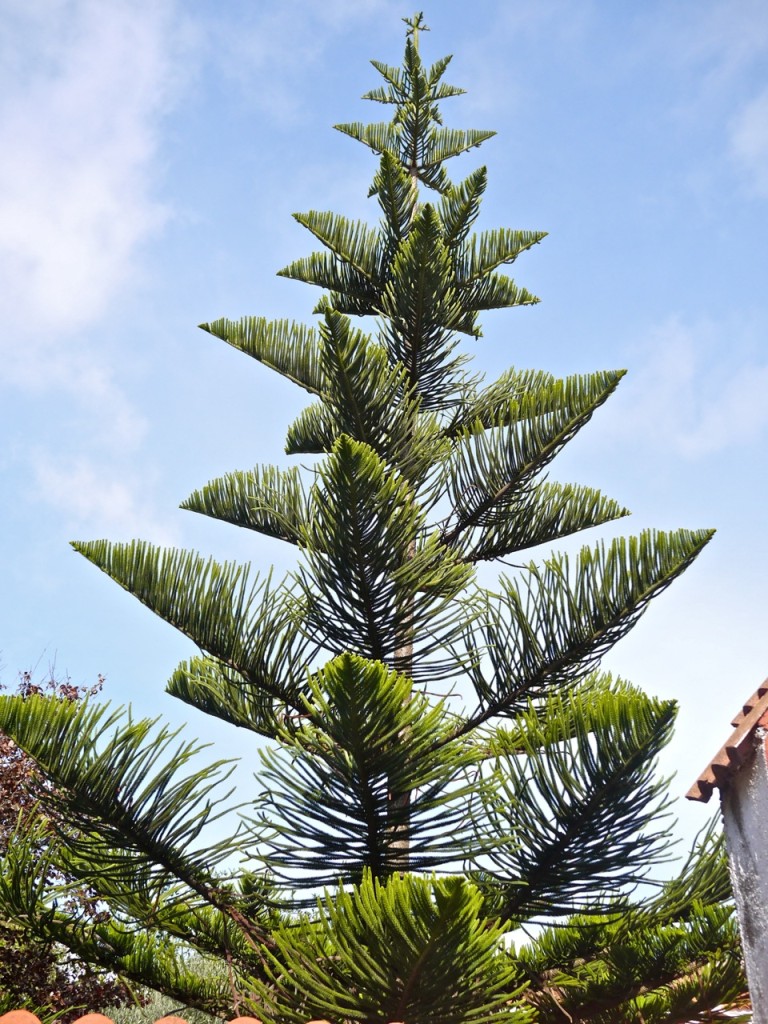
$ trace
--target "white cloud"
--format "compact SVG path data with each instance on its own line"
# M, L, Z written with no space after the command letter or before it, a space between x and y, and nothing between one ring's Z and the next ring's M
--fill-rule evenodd
M452 83L469 89L462 102L468 116L499 115L509 117L511 111L524 108L531 100L531 85L517 60L510 57L510 53L525 53L529 46L537 44L542 37L546 37L548 50L570 52L579 48L590 23L593 12L591 3L576 5L564 0L539 0L534 4L498 4L492 16L484 22L481 17L475 31L466 40L454 39L457 60L463 69L459 77L453 67L446 77ZM434 16L436 24L440 14L439 7Z
M26 399L49 401L45 396L53 389L57 397L55 407L59 416L62 410L84 422L89 444L96 447L105 447L127 451L135 449L145 437L147 426L145 417L136 409L115 380L115 373L87 349L71 344L62 343L48 347L22 346L4 354L4 381L6 386L10 383L22 389ZM27 437L28 427L22 434Z
M633 369L614 403L609 403L603 415L603 425L611 419L608 435L641 438L647 444L671 447L681 455L696 458L758 440L768 427L768 363L753 356L749 340L750 330L744 325L701 323L692 326L672 317L647 335L642 345L634 348L640 359L632 359Z
M137 496L148 491L145 481L140 482L122 473L116 478L114 468L98 466L85 457L55 462L48 456L39 454L33 458L31 466L37 498L56 507L60 518L70 528L94 536L151 537L156 543L173 544L174 538L167 525L157 520L152 509Z
M206 35L206 57L215 62L220 74L237 84L248 101L270 120L283 124L301 121L303 103L307 88L305 76L322 72L321 63L327 67L328 49L339 36L391 9L388 0L283 0L279 3L255 4L240 9L234 17L225 8L217 9L210 22L198 24L198 32ZM364 61L368 54L345 53L345 61Z
M755 97L755 81L765 82L764 68L768 53L768 5L762 0L684 0L666 6L661 17L652 8L634 18L634 55L642 59L655 80L660 66L670 74L665 116L680 124L685 132L706 133L711 138L696 156L696 163L687 174L688 182L700 194L711 191L721 199L723 189L721 159L730 157L741 168L755 194L763 194L768 186L768 174L765 170L766 139L765 130L766 107L763 95Z
M733 120L731 124L730 145L731 156L744 173L749 191L763 198L768 198L768 87L749 102Z
M138 248L167 221L168 211L153 195L158 122L172 95L174 82L169 40L172 10L170 1L98 3L94 0L50 0L37 4L12 3L6 10L5 72L0 78L3 99L0 111L0 273L4 282L0 310L5 328L0 346L6 369L5 381L25 388L54 386L76 392L85 400L105 392L107 372L99 369L89 376L80 369L83 353L77 334L102 317L136 272Z
M768 9L763 0L730 0L726 5L719 0L693 0L665 11L664 17L659 18L649 11L649 31L655 39L657 46L675 66L691 66L697 69L697 85L702 91L702 100L720 90L731 80L741 78L749 67L763 59L768 49Z

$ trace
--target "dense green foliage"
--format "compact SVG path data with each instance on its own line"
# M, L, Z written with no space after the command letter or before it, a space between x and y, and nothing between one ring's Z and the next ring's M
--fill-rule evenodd
M600 658L635 625L650 601L688 567L710 538L710 531L652 532L530 562L524 553L624 516L627 509L591 487L549 480L548 465L619 386L622 370L556 379L544 371L510 370L489 384L471 373L459 337L479 338L481 311L534 304L538 299L501 271L544 238L543 232L496 229L473 233L486 183L485 167L454 184L445 165L494 133L444 128L439 103L462 92L442 80L450 59L421 62L418 16L409 20L403 68L373 63L385 82L366 97L394 108L391 122L337 126L372 151L378 162L370 193L381 218L374 227L318 210L296 216L324 247L280 272L320 288L317 328L254 317L202 325L206 330L307 391L313 401L288 429L287 454L317 457L316 469L261 467L224 476L191 495L183 506L295 546L298 569L279 583L250 569L144 543L78 542L77 550L196 644L202 653L179 665L167 689L180 700L258 736L256 771L260 791L223 840L207 841L208 828L227 808L225 763L200 769L196 746L154 723L102 706L3 699L0 722L54 783L42 799L75 829L46 855L96 891L114 913L107 922L77 922L52 904L45 865L33 865L34 833L20 834L6 862L0 897L4 912L31 920L41 932L190 1006L218 1013L251 1012L269 1024L307 1021L405 1021L409 1024L579 1019L622 1021L686 1020L742 990L721 846L707 835L680 876L643 903L632 892L669 849L666 785L655 774L656 756L670 736L675 708L599 671ZM477 564L512 557L515 563L486 586L477 579ZM548 926L527 945L510 944L509 934L534 922ZM190 967L189 950L227 967L201 975Z
M47 936L40 936L28 922L10 915L7 919L0 909L0 1013L18 1009L26 1009L36 1013L44 1024L54 1020L66 1024L80 1016L85 1008L110 1003L123 1004L131 998L126 988L115 976L96 969ZM4 856L18 831L36 816L35 793L37 780L34 762L4 733L0 732L0 856ZM45 694L49 700L69 704L93 696L101 690L102 678L92 688L73 685L69 679L57 680L52 671L45 681L37 683L29 671L20 674L16 691L21 701ZM68 897L68 908L84 922L106 919L105 909L95 905L87 888L75 883L71 885ZM39 840L37 857L43 856L51 824L37 819ZM52 863L48 883L62 888L65 879ZM13 861L13 852L9 852L9 862Z

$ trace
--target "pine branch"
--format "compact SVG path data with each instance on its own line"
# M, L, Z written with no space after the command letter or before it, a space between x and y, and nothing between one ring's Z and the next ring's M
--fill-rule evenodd
M459 282L464 286L483 280L500 265L514 262L520 254L528 250L545 238L548 232L519 231L508 229L495 229L472 237L468 245L462 247L456 258L456 271Z
M52 825L65 820L68 827L62 835L72 853L91 866L94 875L130 885L128 873L136 863L158 889L179 884L190 893L240 921L240 916L211 872L230 854L237 837L202 848L194 848L206 827L228 810L226 802L230 794L217 792L231 773L231 762L219 761L204 769L180 775L203 747L192 742L172 746L178 735L148 719L135 721L123 711L110 712L109 705L91 706L48 697L0 697L0 727L37 762L54 787L40 787L39 801L53 812ZM264 940L255 920L247 924L246 933ZM165 756L168 764L157 767Z
M340 261L333 253L322 252L294 261L278 272L278 276L294 279L326 289L343 296L345 302L352 304L354 312L360 315L374 315L380 311L380 288L352 265Z
M463 361L449 358L457 342L451 332L456 330L473 333L473 321L466 316L456 292L449 253L442 239L441 224L432 206L426 206L416 216L406 239L398 248L393 260L391 274L383 294L381 313L386 319L385 336L391 359L406 366L410 386L417 390L424 409L441 408L455 387L457 371Z
M616 1021L636 1024L674 1021L682 1024L697 1020L740 1019L724 1011L743 1004L745 981L739 958L736 924L731 908L716 905L698 906L695 918L688 923L632 923L634 908L608 916L575 918L565 926L543 932L534 943L516 952L520 967L531 983L526 996L536 1008L541 1020L553 1024L566 1013L576 1019L606 1024Z
M480 167L469 175L465 181L455 186L440 199L438 210L443 227L443 235L446 245L453 249L462 245L479 213L481 200L487 186L487 171L485 167Z
M444 544L455 545L468 530L497 523L505 510L537 503L531 491L531 482L590 419L593 413L614 391L623 374L615 371L556 380L544 376L538 389L527 389L511 399L504 399L501 387L475 401L474 406L481 414L457 436L454 454L446 465L447 489L454 516L443 532ZM619 508L602 507L603 514L620 514ZM517 382L512 378L508 383L512 392ZM496 420L490 419L490 412L495 412Z
M269 577L263 580L249 578L250 567L207 560L193 552L159 548L145 542L135 541L125 545L94 541L72 545L130 593L227 667L247 677L251 683L290 707L295 698L294 681L280 676L279 667L273 664L272 651L275 638L283 632L297 639L302 630L300 604L285 587L273 589Z
M380 155L386 152L396 154L399 148L400 127L387 122L382 122L365 126L362 122L360 122L333 125L335 129L367 146Z
M234 472L210 482L203 488L194 492L181 504L180 508L199 513L291 543L297 543L307 516L306 500L299 469L280 470L272 466L260 466L249 472Z
M471 532L471 540L465 536L462 550L466 551L465 558L472 562L501 558L541 544L547 543L628 515L629 511L613 500L590 488L552 483L542 483L516 492L512 500L497 501L490 516L486 514L485 522Z
M262 687L253 684L247 675L235 672L214 659L202 657L181 662L172 675L166 687L166 692L198 710L236 726L269 738L275 738L280 730L280 721L286 715L292 713L300 701L303 688L298 684L294 684L294 693L290 704L278 701ZM303 641L298 651L292 651L286 660L295 672L294 679L300 679L308 644Z
M369 659L383 661L398 668L393 655L410 633L413 620L421 623L414 659L415 667L445 642L429 634L450 633L462 618L463 609L453 606L453 600L468 583L472 571L433 537L420 544L412 557L411 545L421 532L423 521L409 484L390 468L367 446L342 436L319 473L319 481L311 492L312 513L305 537L306 567L300 571L300 581L308 602L307 627L313 640L335 654L353 649Z
M383 152L379 168L368 195L376 195L384 216L382 230L387 240L386 254L383 258L383 265L387 267L391 264L392 257L395 247L406 237L414 216L417 196L409 176L395 156L388 152Z
M542 707L531 706L516 719L512 745L494 761L494 783L480 793L492 843L483 862L482 886L488 886L500 917L515 922L542 915L555 917L578 912L587 913L610 902L644 878L650 865L664 856L669 846L669 827L662 824L668 804L665 781L654 777L658 753L670 737L676 709L670 702L653 701L637 691L590 686L582 693L550 696ZM506 837L501 845L492 837Z
M596 378L595 374L561 380L544 371L511 369L503 373L498 379L478 392L475 385L464 388L455 409L445 429L446 437L457 438L477 430L510 425L519 422L533 413L525 398L535 402L537 410L533 415L544 415L557 412L564 399L569 402L567 388L562 387L566 381L582 381L582 386ZM607 384L609 377L614 377L618 383L627 371L613 371L600 375Z
M285 453L289 455L302 454L318 455L332 451L333 447L341 432L332 407L322 402L315 402L303 409L288 429L286 437Z
M323 244L329 248L336 258L349 265L352 270L366 278L374 285L378 284L380 275L379 234L360 221L354 222L331 212L311 211L305 214L294 214L295 219L314 234Z
M154 928L147 931L125 921L103 920L103 916L89 921L74 919L68 911L59 909L56 900L65 905L70 893L67 887L51 885L50 876L56 869L56 846L45 828L40 832L35 825L17 834L13 845L7 852L0 873L0 914L46 945L54 944L69 950L85 962L115 973L122 978L158 988L185 1005L216 1013L225 1013L231 1005L229 992L212 980L200 978L198 973L186 965L184 950L169 942L166 935Z
M315 330L287 320L269 321L262 317L244 317L238 323L223 319L199 325L204 330L278 372L311 393L322 394L323 383L317 362L317 336Z
M351 891L327 892L319 903L316 919L306 917L275 935L279 952L272 957L271 986L257 986L255 1006L266 1024L300 1024L313 1016L339 1020L424 1020L434 1024L483 1024L505 1019L504 1006L519 997L522 982L515 964L498 951L502 932L482 918L479 893L459 878L432 880L394 874L384 885L367 877ZM527 1024L533 1020L532 1013L515 1007L514 1020Z
M526 708L528 700L576 683L595 668L603 654L632 628L652 598L662 591L691 564L712 536L712 531L680 531L670 534L648 531L635 538L614 540L608 547L583 548L573 571L566 556L556 556L545 562L542 570L532 563L521 577L520 585L504 578L500 580L502 591L483 628L487 642L486 652L493 674L488 680L477 660L467 667L481 704L462 726L459 733L466 734L498 715L515 715Z
M426 870L467 855L471 845L471 816L466 802L478 792L460 777L467 765L466 751L460 747L432 748L435 734L447 734L451 721L442 702L432 707L424 696L414 690L410 679L387 670L383 664L343 654L312 677L304 715L294 724L288 720L282 734L282 753L263 753L265 769L260 775L268 784L263 811L265 828L271 829L269 864L291 882L299 871L303 888L360 881L367 869L378 879L402 869L402 834L405 829L410 870ZM412 802L393 817L391 792L413 792Z

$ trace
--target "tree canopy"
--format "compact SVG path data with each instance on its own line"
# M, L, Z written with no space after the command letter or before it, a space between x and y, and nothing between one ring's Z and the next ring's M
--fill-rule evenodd
M475 229L488 179L483 166L454 183L445 165L491 138L493 131L444 127L441 104L463 91L444 81L450 57L425 65L419 48L425 20L417 13L407 24L403 66L372 62L383 82L365 96L392 109L391 121L336 126L372 152L376 167L369 195L379 213L376 225L315 209L295 216L323 247L279 272L320 289L315 327L252 316L203 324L205 330L302 388L312 400L288 429L285 453L315 459L310 468L263 466L222 476L190 495L182 507L293 545L298 567L285 578L149 543L77 542L74 548L199 647L174 673L167 691L188 704L254 735L256 794L234 813L227 791L228 762L199 767L200 745L163 725L102 704L2 698L0 723L51 780L40 799L68 828L37 863L34 828L19 834L5 861L0 906L89 959L214 1014L250 1012L269 1024L301 1024L308 1019L446 1024L508 1020L687 1021L743 991L721 844L707 832L678 877L644 900L636 890L669 849L668 797L655 762L673 727L676 708L599 669L602 657L703 550L711 530L653 531L542 555L539 549L628 515L621 503L589 486L550 479L549 465L621 383L623 369L557 378L543 370L510 369L490 384L471 370L465 339L480 339L483 311L534 305L539 300L505 270L545 237L540 230ZM106 922L77 920L51 902L50 863L92 887L113 913ZM191 970L188 950L221 964L223 971ZM503 569L490 580L477 566L497 561ZM535 925L530 942L510 941Z

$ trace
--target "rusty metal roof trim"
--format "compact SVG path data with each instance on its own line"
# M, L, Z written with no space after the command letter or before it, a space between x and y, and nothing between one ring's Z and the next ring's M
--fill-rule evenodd
M744 704L731 723L735 730L697 779L686 795L686 799L708 802L714 788L722 788L752 754L754 733L758 726L768 727L768 678Z

